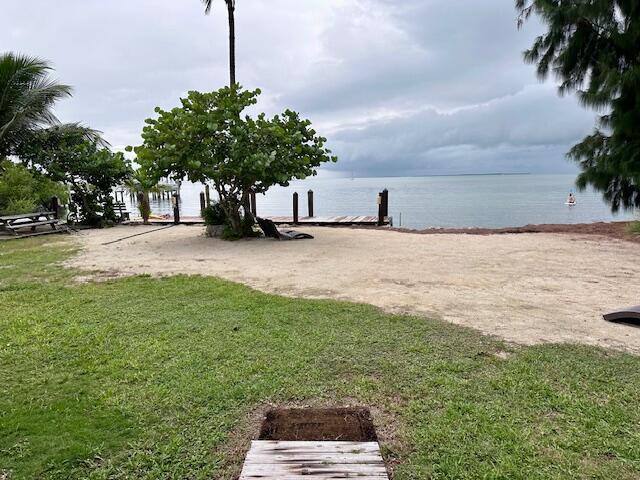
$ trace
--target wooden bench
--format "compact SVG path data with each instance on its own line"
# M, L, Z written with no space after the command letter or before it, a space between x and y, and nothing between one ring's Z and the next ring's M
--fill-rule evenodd
M126 203L122 202L116 202L113 204L114 210L119 216L121 221L126 221L130 220L130 213L127 209Z
M68 228L55 217L55 212L37 212L4 216L0 216L0 229L8 232L17 237L22 237L61 232L68 232ZM50 225L51 230L43 231L38 232L36 227ZM25 229L29 229L28 233L20 232Z

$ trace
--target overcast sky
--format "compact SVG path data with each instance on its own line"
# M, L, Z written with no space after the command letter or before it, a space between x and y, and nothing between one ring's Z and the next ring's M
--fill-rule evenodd
M534 19L521 30L516 29L516 13L512 0L237 0L237 80L247 88L262 88L261 109L271 114L289 107L310 118L340 159L332 169L361 176L515 172L573 172L576 168L563 157L566 150L593 129L594 114L581 108L574 97L559 98L552 78L543 84L536 77L534 67L523 63L522 52L543 29ZM57 112L63 121L80 121L102 131L116 150L139 142L144 119L153 115L154 107L172 108L188 90L214 90L228 82L227 27L223 0L217 2L210 17L205 17L200 0L2 0L0 27L0 51L26 52L52 61L57 79L74 87L74 98L60 102Z

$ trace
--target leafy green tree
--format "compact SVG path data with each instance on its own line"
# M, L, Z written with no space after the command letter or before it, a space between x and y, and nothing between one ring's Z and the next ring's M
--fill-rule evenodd
M167 111L156 108L159 118L147 120L142 135L144 144L132 149L137 153L139 163L147 168L156 170L156 176L182 178L187 177L191 182L213 183L230 224L233 236L250 235L253 219L248 209L250 192L263 193L275 185L287 185L293 179L302 179L316 174L316 168L323 163L337 160L325 146L326 139L316 134L308 120L301 119L297 113L289 110L270 119L262 113L255 118L241 115L245 108L256 104L260 90L247 91L236 85L210 93L189 92L188 97L181 100L183 106Z
M576 184L582 189L589 185L602 192L614 212L621 208L640 207L640 2L632 0L516 0L516 6L520 13L519 26L534 13L548 26L548 31L537 38L524 55L527 62L536 63L539 76L544 78L552 71L560 81L560 94L575 91L584 105L604 112L594 132L572 148L568 156L579 164L582 170Z
M116 220L111 193L113 188L123 182L131 173L130 162L120 153L112 152L95 141L87 140L84 128L67 125L37 130L31 134L26 142L20 144L17 151L20 161L28 168L53 180L67 183L71 188L71 200L79 210L80 221L86 225L99 226Z
M38 208L45 209L50 209L50 201L53 196L57 196L62 203L66 203L68 198L67 188L61 183L53 181L41 175L34 174L22 165L5 160L0 163L0 215L35 212Z
M229 52L230 74L230 86L234 86L236 83L235 49L235 0L225 0L227 10L229 30ZM213 0L202 0L205 6L205 14L209 14L212 8Z

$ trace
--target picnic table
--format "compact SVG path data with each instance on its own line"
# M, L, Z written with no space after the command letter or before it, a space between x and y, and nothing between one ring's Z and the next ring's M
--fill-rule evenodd
M0 229L9 232L16 236L27 236L40 235L50 233L68 231L59 221L56 217L55 212L49 211L43 212L36 212L3 216L0 216ZM51 230L43 231L36 231L38 226L51 226ZM30 230L25 233L26 229Z

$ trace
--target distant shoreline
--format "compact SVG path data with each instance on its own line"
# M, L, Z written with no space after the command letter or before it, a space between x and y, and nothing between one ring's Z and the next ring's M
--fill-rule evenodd
M335 178L346 179L365 179L388 178L418 178L441 177L465 177L488 176L519 176L534 175L530 172L496 172L492 173L470 173L448 174L434 174L412 175L408 176L406 175L394 175L372 176L347 176L333 177ZM543 175L573 175L570 173L560 173L558 174L540 174ZM323 178L330 181L332 178Z

